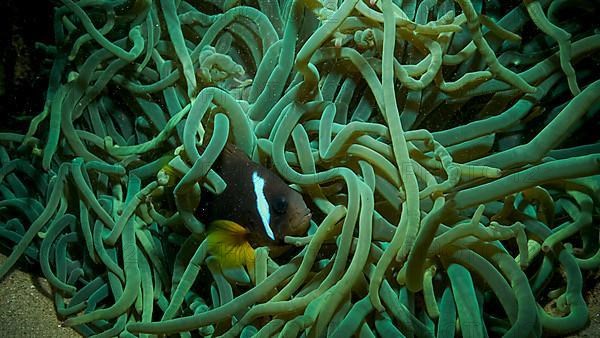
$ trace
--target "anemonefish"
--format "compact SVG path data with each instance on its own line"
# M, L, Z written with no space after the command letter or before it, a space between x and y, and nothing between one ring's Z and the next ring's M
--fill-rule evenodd
M245 266L251 269L254 264L254 248L265 246L269 247L272 256L277 256L290 247L284 243L284 236L300 236L306 233L311 215L301 195L286 184L278 175L261 165L252 161L240 150L229 143L211 168L220 175L227 184L226 190L219 194L212 194L207 191L202 194L201 201L196 212L196 217L208 225L206 241L208 252L220 260L222 268Z

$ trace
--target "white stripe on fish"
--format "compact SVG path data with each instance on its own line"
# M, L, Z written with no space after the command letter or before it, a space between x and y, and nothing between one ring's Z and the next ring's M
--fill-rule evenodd
M254 187L254 191L256 196L256 206L266 232L268 236L271 240L275 240L274 234L270 226L270 212L269 207L264 191L265 181L255 170L252 175L252 179Z

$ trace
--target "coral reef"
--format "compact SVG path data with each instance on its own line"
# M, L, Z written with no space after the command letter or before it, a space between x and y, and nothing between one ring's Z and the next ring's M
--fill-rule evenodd
M124 336L158 334L241 336L414 336L515 337L573 333L587 325L588 311L582 293L585 271L599 269L600 257L598 222L600 158L596 114L600 108L600 33L595 25L600 7L583 1L526 0L522 3L469 0L410 1L374 0L189 1L181 0L64 0L54 11L55 44L41 46L53 61L44 107L25 131L0 132L0 245L11 254L0 269L2 279L21 257L37 263L53 288L57 314L83 335ZM306 198L313 215L306 237L286 236L292 250L272 258L268 247L254 248L254 258L239 266L223 268L207 248L206 227L194 214L204 192L221 193L228 184L211 167L229 141L255 161L269 167Z

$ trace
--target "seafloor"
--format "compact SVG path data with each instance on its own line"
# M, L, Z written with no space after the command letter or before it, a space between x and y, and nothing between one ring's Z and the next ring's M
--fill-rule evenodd
M76 337L80 335L70 328L61 326L61 321L56 317L50 291L50 286L46 280L36 274L20 269L16 269L0 283L0 336L5 337ZM0 254L0 264L4 263L6 256Z

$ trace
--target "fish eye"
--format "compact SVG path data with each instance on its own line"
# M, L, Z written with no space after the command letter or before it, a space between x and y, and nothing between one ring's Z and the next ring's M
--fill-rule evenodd
M287 199L283 196L279 196L274 198L272 206L273 206L273 210L278 214L284 214L287 210L288 204Z

